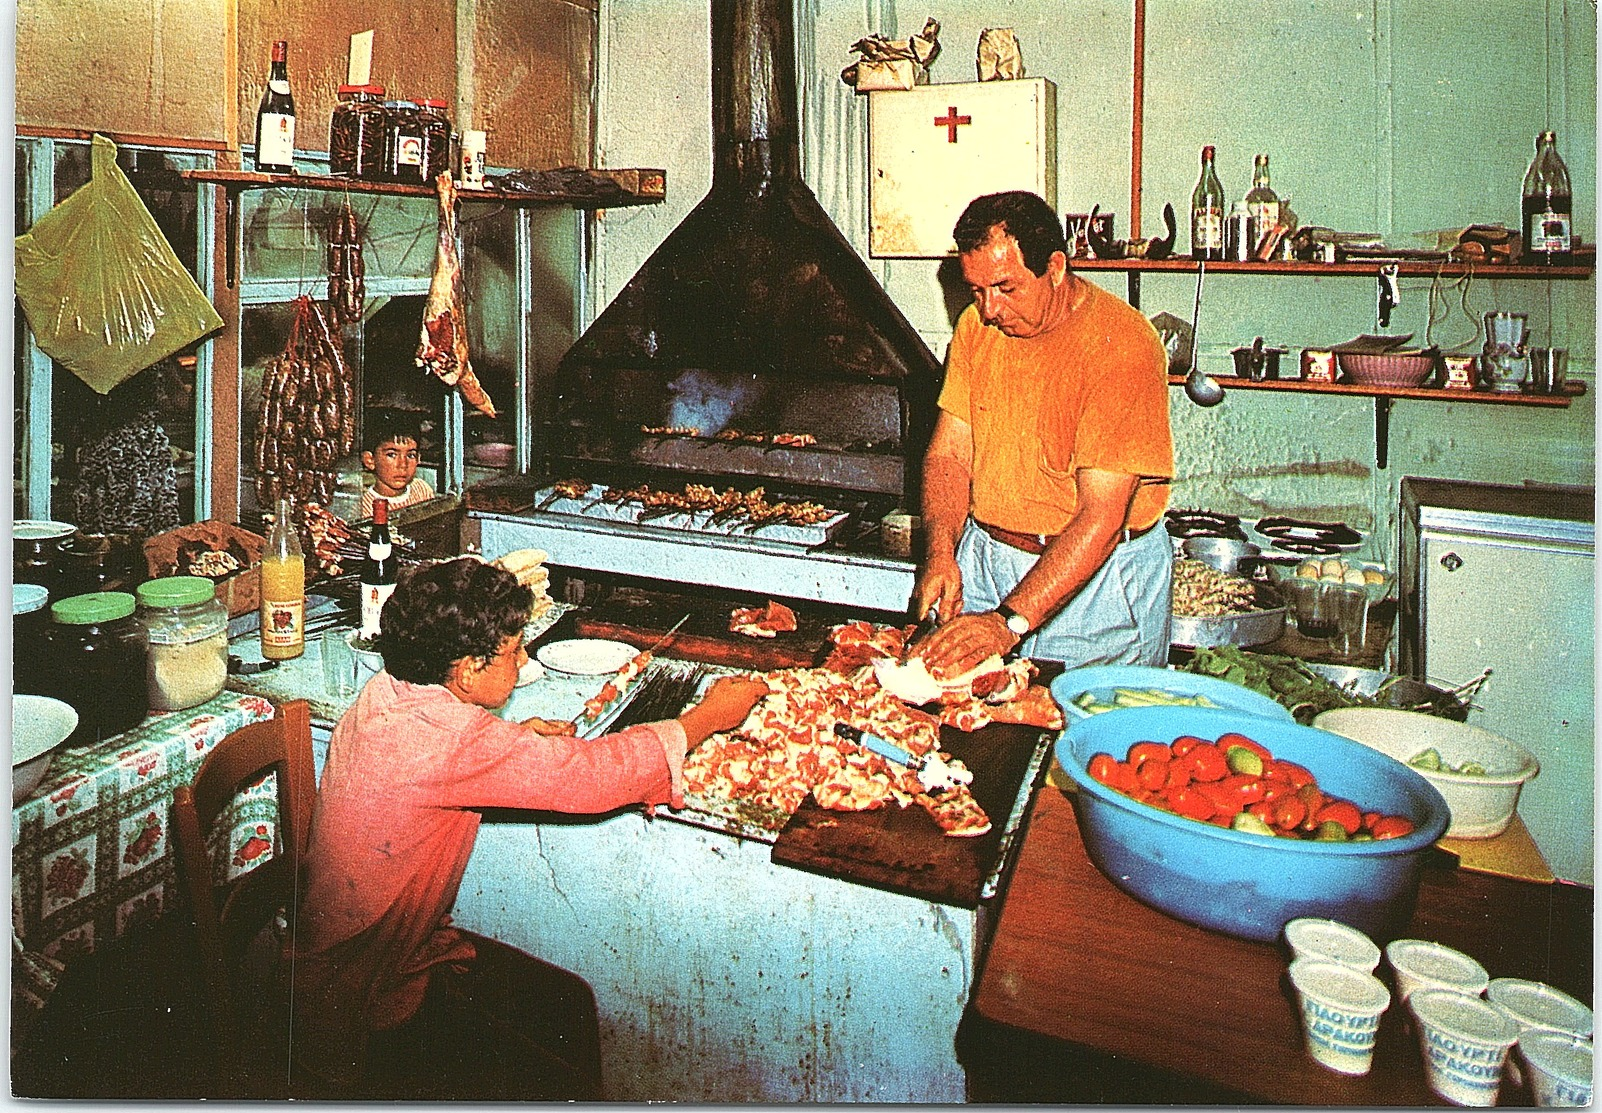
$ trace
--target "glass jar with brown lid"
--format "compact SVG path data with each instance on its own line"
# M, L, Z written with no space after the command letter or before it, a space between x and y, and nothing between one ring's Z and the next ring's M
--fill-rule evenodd
M420 103L420 117L422 125L422 169L424 183L431 184L436 180L439 174L448 172L451 168L450 148L451 130L445 101L437 98L425 98Z
M375 180L380 176L385 150L387 119L382 100L385 91L382 85L339 85L339 102L333 110L330 127L329 150L330 174L336 176L347 176L364 180Z
M386 138L383 180L407 184L424 184L423 143L423 123L418 105L410 100L390 100L383 103L386 116Z

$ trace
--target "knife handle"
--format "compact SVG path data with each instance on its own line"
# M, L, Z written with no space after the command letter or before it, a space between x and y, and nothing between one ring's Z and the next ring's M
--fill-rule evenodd
M860 745L879 756L911 768L916 768L920 763L905 749L877 735L863 731L845 723L837 723L834 728L836 734Z

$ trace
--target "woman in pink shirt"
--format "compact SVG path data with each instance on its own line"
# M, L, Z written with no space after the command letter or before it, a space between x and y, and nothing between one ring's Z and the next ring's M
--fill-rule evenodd
M377 1068L395 1084L394 1072L414 1068L436 1078L439 1026L427 1018L457 973L494 961L495 973L479 981L504 986L509 965L538 960L449 926L449 916L485 807L599 813L634 804L682 806L682 766L686 750L715 732L736 726L768 689L759 681L726 677L677 719L638 725L592 741L539 732L554 726L541 720L513 724L490 714L508 700L527 656L522 634L533 596L511 573L471 557L420 567L403 579L384 609L377 643L386 667L368 683L333 732L311 827L305 892L293 951L297 1064L322 1081L366 1089ZM475 1054L507 1034L474 1041L456 1017L448 1029L464 1054ZM503 989L493 994L527 1011L531 1003ZM476 1077L486 1068L462 1063ZM475 1010L487 1004L478 990Z

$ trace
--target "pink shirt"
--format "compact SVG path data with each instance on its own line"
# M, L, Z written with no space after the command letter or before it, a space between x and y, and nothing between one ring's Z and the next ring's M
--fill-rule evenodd
M636 803L682 805L682 767L687 740L677 720L638 725L597 739L546 737L458 699L442 686L410 684L381 671L368 683L333 732L312 821L299 939L295 948L297 996L319 1036L354 1052L361 1031L393 1027L411 1016L421 1002L431 965L472 957L472 944L446 925L480 825L480 808L501 807L595 814Z

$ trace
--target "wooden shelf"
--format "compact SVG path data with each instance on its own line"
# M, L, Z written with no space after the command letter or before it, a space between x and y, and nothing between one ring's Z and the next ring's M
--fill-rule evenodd
M569 205L580 208L601 208L658 203L665 199L666 170L630 168L626 169L594 169L586 171L589 175L615 184L623 190L623 196L600 196L578 192L558 195L534 193L519 190L458 188L457 198L463 200L540 205ZM368 194L383 194L432 198L437 194L432 186L366 181L343 177L295 174L271 174L246 171L201 169L180 172L185 179L222 185L233 191L267 188L300 188Z
M1594 271L1594 252L1581 256L1584 261L1567 266L1475 264L1444 261L1369 259L1330 263L1287 261L1252 262L1207 261L1207 271L1211 274L1231 273L1288 276L1345 276L1376 277L1386 267L1394 265L1400 277L1453 277L1470 274L1480 278L1541 280L1590 278ZM1159 260L1108 260L1092 258L1069 259L1070 269L1077 271L1105 271L1139 273L1195 273L1199 262L1186 256Z
M1310 382L1299 380L1269 380L1257 381L1235 377L1213 375L1213 379L1226 390L1258 390L1376 397L1374 398L1561 408L1569 407L1573 396L1584 393L1584 383L1571 383L1574 394L1541 394L1449 389L1435 387L1393 388L1357 384ZM1168 379L1170 386L1182 386L1187 376L1180 374L1169 374Z
M226 282L230 289L236 285L238 265L238 195L248 189L293 188L372 195L389 195L434 198L437 194L432 186L377 182L323 175L274 174L237 170L202 169L180 171L182 178L223 187L225 196ZM568 206L585 210L660 203L665 200L666 170L649 168L624 168L620 169L590 169L585 172L596 179L615 184L623 190L622 196L609 190L607 197L583 191L559 194L546 194L504 189L472 189L457 187L457 200L533 206Z

